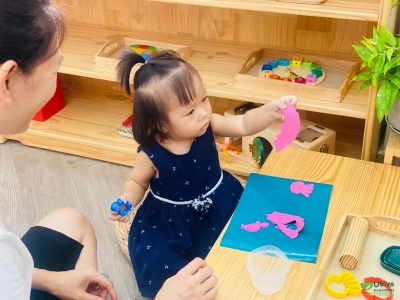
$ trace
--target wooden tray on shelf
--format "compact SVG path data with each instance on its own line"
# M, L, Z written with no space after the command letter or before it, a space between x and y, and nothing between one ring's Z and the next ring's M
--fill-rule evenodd
M262 90L269 90L273 89L283 94L294 94L301 97L310 98L334 102L341 102L352 85L351 79L359 72L360 66L359 62L348 61L327 57L304 54L286 51L279 51L264 48L251 53L240 67L238 72L235 76L235 85L251 89ZM259 77L258 73L262 66L270 60L275 60L279 58L287 58L291 61L295 56L304 60L308 60L321 66L324 72L326 77L320 84L316 85L303 84Z
M328 294L325 287L325 281L328 275L333 274L340 274L346 270L342 268L339 262L339 258L348 232L350 223L353 218L357 216L365 218L369 224L369 228L364 243L359 262L356 268L350 271L357 279L361 283L367 277L379 277L394 284L393 299L396 299L400 293L400 276L394 274L384 269L380 264L380 256L383 251L390 246L395 245L400 245L400 231L389 228L400 228L400 218L374 215L366 215L344 214L340 221L337 229L333 236L320 264L305 300L335 300L336 298ZM349 295L348 299L360 300L365 298L360 294L357 296ZM386 227L381 227L378 223L383 223Z
M182 45L171 44L154 41L131 38L124 36L117 36L104 44L100 49L94 56L93 59L96 66L103 68L109 69L114 71L118 61L122 54L122 51L126 49L130 49L129 46L135 44L150 45L156 47L157 51L168 50L173 50L180 54L180 57L186 61L191 55L191 47Z

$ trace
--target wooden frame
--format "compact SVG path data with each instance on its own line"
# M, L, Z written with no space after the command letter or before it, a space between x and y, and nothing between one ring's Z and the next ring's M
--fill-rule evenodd
M309 291L306 296L305 300L311 300L318 299L314 296L316 296L318 292L320 287L324 285L324 276L327 271L327 268L332 260L336 252L341 249L337 249L342 236L346 227L350 225L351 220L355 217L360 217L364 218L368 221L369 225L369 232L373 232L382 235L398 239L400 239L400 231L379 226L377 222L381 222L399 227L400 225L400 219L394 217L375 215L366 215L348 214L344 214L339 223L337 228L325 253L322 259L317 272L312 283Z
M261 89L270 90L268 89L284 90L288 93L294 94L300 97L309 97L334 102L341 102L351 87L352 83L352 79L358 72L360 68L360 63L319 56L287 51L285 52L274 50L264 48L253 52L249 55L240 67L238 72L235 76L235 84L252 89ZM262 78L248 73L261 60L267 61L271 59L277 59L281 57L288 58L299 57L317 64L321 65L328 78L320 85L315 85L301 84L270 79ZM331 69L346 70L345 74L339 88L328 82L329 78L329 73L324 70ZM332 77L334 78L339 76Z

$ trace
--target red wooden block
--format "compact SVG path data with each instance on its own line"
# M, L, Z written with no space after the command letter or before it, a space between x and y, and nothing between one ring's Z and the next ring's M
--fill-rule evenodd
M57 76L57 84L55 93L48 103L41 109L37 112L33 118L33 120L44 122L45 121L65 107L65 104L62 90L61 81L58 75Z

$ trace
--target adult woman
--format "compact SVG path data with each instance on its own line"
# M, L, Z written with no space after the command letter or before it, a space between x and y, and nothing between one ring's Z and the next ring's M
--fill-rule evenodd
M46 216L27 232L22 239L23 243L15 236L6 231L0 220L0 299L62 299L79 299L86 300L105 299L109 293L112 300L117 299L112 282L97 272L97 253L96 238L91 224L81 212L71 208L63 208L55 211ZM0 134L14 134L26 131L33 116L53 95L56 87L56 75L63 59L58 47L64 38L65 26L62 16L49 0L0 0ZM201 286L205 278L213 277L212 270L201 260L196 260L167 282L156 299L209 299L216 294L215 288L207 291Z

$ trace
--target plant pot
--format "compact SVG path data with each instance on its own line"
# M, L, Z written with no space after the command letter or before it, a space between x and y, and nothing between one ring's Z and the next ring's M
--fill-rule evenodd
M398 99L396 99L388 115L387 120L388 125L396 132L400 134L400 100Z

